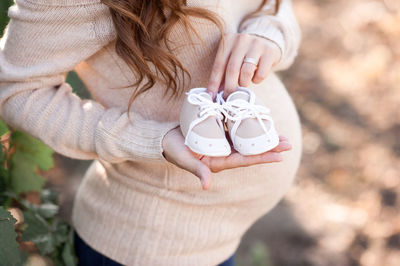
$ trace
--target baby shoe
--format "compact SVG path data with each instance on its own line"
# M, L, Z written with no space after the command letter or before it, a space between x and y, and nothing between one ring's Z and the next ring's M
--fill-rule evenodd
M276 147L279 143L279 137L275 129L274 123L272 119L269 115L270 111L260 100L256 98L255 94L248 88L239 86L236 91L230 94L225 101L223 97L224 90L217 94L217 102L220 103L224 110L225 120L233 146L238 152L244 155L250 155L259 154L270 150Z
M210 156L228 156L231 152L231 147L225 136L225 132L224 125L222 121L224 117L221 111L221 106L217 103L213 101L211 95L206 92L207 88L193 88L185 94L187 95L180 114L180 126L182 133L185 138L185 145L189 147L194 153Z

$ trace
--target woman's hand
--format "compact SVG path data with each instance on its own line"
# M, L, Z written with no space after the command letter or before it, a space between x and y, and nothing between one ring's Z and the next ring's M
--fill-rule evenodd
M197 176L200 180L202 184L202 188L205 190L209 188L211 184L211 172L218 172L227 169L248 166L256 164L278 162L282 160L280 153L291 149L291 146L285 137L280 137L280 143L275 149L258 155L244 156L237 152L232 147L232 152L229 156L223 157L210 157L197 154L191 151L184 143L184 139L179 126L169 131L164 137L162 145L164 150L163 154L167 160L181 168L186 170Z
M224 99L231 93L235 91L238 85L246 87L252 82L257 84L263 81L268 75L273 65L279 61L281 56L281 50L275 43L265 38L250 34L243 34L225 33L223 42L221 38L208 85L208 91L213 93L214 98L218 91L224 90ZM258 66L247 62L242 61L247 57L253 58L258 62Z

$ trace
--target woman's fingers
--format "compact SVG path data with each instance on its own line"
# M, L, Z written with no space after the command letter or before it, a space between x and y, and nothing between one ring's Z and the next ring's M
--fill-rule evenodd
M280 135L279 138L280 141L288 141L288 138L284 136Z
M173 153L173 157L175 157L172 162L176 165L183 169L184 169L190 172L199 178L202 185L202 188L205 190L209 188L211 184L212 174L211 176L211 171L207 165L202 162L202 161L195 157L190 152L186 146L185 145L186 152L183 150L178 150Z
M282 160L280 153L291 149L291 146L286 137L280 136L280 142L278 146L272 150L258 155L244 156L239 153L234 151L232 154L226 157L210 157L197 154L191 151L184 143L184 138L179 127L171 130L164 136L162 146L163 144L163 153L166 159L177 166L190 172L199 178L203 189L205 190L210 187L212 180L212 172L217 172L228 169L247 166L256 164L278 162Z
M272 69L273 65L277 63L281 56L281 52L279 47L276 44L269 40L259 37L258 41L260 41L258 43L262 44L263 48L261 49L264 51L259 61L259 64L257 69L252 80L253 82L257 84L263 81L269 74Z
M182 168L186 170L187 170L195 175L199 178L202 185L202 188L205 190L209 188L211 184L212 177L211 175L211 171L208 166L206 166L203 162L198 159L194 157L190 157L192 158L187 158L187 159L183 165L182 163Z
M256 38L254 41L251 41L251 49L247 52L245 56L242 60L242 62L239 78L239 85L245 87L249 86L252 80L256 70L258 67L258 63L262 54L262 47ZM251 58L255 60L255 64L248 62L243 62L244 58Z
M202 157L201 160L204 163L210 168L212 172L218 172L227 169L248 166L255 164L269 163L278 162L282 160L281 154L279 153L290 150L292 147L287 138L280 135L280 142L277 147L272 150L261 154L255 155L245 156L235 151L228 156L224 157Z
M225 74L225 70L227 62L234 44L234 34L224 34L224 40L221 39L217 52L212 69L210 79L207 88L209 89L206 91L213 93L214 98L217 93Z
M278 162L282 160L280 153L275 151L270 151L262 154L256 155L245 156L235 151L226 157L203 157L201 160L210 168L212 172L218 172L226 169L230 169L234 168L247 166L255 164L267 163Z
M211 72L210 79L208 85L208 92L212 93L214 98L221 86L224 85L224 99L231 93L235 91L238 85L246 87L252 82L257 84L261 82L267 77L275 63L277 63L281 56L281 50L276 44L269 40L261 37L250 34L242 34L226 33L223 40L221 40ZM242 63L245 57L253 58L258 62L258 66L248 63Z
M184 139L179 127L178 127L168 132L164 137L163 142L164 157L170 162L181 168L186 170L190 172L199 178L201 182L203 189L208 189L211 184L211 171L208 166L204 164L200 159L199 161L200 156L193 153L189 148L184 145Z
M281 140L277 147L276 147L270 151L277 152L281 152L290 150L292 147L290 143L286 140Z
M228 97L231 93L235 91L238 85L239 81L239 76L244 57L248 51L250 40L251 40L249 36L245 34L238 34L235 45L230 56L226 67L225 76L224 98Z
M222 170L248 166L256 164L266 163L279 162L282 160L280 153L276 152L270 152L272 151L257 155L244 156L237 152L234 152L230 155L226 157L205 157L201 160L208 165L212 172L217 172L222 171Z
M257 66L253 64L248 62L244 62L241 67L239 78L239 85L243 87L246 87L250 85L250 81L251 82L254 75L255 71L257 68ZM250 57L253 58L255 57ZM258 60L257 58L256 60Z
M271 70L274 61L273 57L268 54L263 54L265 55L262 55L259 61L258 67L253 77L252 81L257 84L263 81L268 75Z

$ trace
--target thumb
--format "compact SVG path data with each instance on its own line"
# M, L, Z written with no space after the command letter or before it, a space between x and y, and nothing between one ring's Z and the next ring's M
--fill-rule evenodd
M209 188L211 184L212 176L212 175L211 171L207 165L206 165L201 161L196 158L192 158L188 164L188 170L199 178L201 182L203 190L205 190Z
M207 166L203 163L200 161L199 161L201 165L199 166L197 176L200 178L202 185L203 190L207 190L210 186L212 181L212 175L211 171L208 166Z

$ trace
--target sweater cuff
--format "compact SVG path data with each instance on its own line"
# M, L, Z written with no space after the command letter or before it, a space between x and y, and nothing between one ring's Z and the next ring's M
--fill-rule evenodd
M95 146L97 154L102 158L110 162L116 163L134 159L150 160L164 162L168 162L163 155L162 141L167 132L179 125L179 122L163 122L145 119L137 113L131 112L129 121L128 113L123 111L121 107L113 107L106 110L97 125L95 133Z

